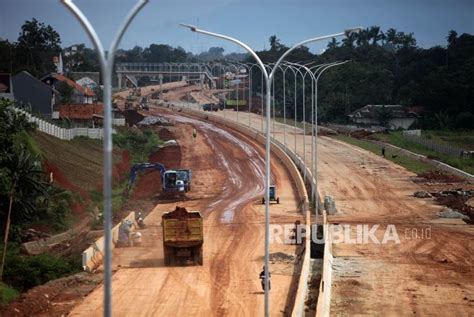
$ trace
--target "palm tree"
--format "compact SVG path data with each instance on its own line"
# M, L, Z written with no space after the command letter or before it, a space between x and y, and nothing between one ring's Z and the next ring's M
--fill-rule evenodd
M369 39L372 39L372 45L377 45L377 42L382 39L383 32L382 34L380 31L380 27L378 26L371 26L369 30L368 29Z
M337 48L339 44L335 38L332 38L331 42L328 43L327 48L329 49L333 49Z
M0 282L2 279L8 242L12 211L15 202L15 209L26 214L31 214L35 212L36 197L39 195L47 196L47 183L43 181L41 177L43 173L37 157L33 157L26 148L20 147L16 153L9 153L3 162L6 168L6 175L9 191L8 190L9 204L7 218L4 237L4 245L2 257L2 261L0 267Z
M456 45L457 37L457 32L454 30L450 30L447 37L447 41L448 43L450 48L452 48Z
M352 48L354 47L354 40L355 42L357 38L357 34L353 32L346 32L346 37L342 40L343 46L349 47Z
M362 30L357 34L356 35L356 44L359 46L364 46L368 45L370 37L369 30L370 29L364 29L366 30Z

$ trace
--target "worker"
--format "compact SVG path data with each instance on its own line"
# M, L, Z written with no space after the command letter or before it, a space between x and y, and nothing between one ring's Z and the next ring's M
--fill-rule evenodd
M382 147L381 152L383 157L385 157L385 147Z
M265 290L265 266L263 266L262 271L259 276L259 277L261 280L262 289ZM268 279L269 277L268 284L268 290L272 289L271 288L271 275L269 271L268 274Z
M196 138L197 136L197 132L195 128L193 128L193 138Z

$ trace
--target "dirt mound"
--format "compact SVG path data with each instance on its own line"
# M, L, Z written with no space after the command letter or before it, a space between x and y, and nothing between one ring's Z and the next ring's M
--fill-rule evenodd
M80 273L75 275L51 281L43 285L33 288L8 305L4 306L0 306L0 316L15 316L22 317L43 315L46 316L63 316L69 313L69 311L98 285L102 280L102 274L96 274Z
M158 132L158 133L160 140L166 141L174 139L174 134L169 129L165 128L161 128Z
M142 115L136 110L128 109L130 110L123 110L122 113L124 115L126 124L128 126L133 126L144 119L144 116Z
M429 171L419 174L418 175L418 176L430 181L447 182L463 182L465 181L461 178L457 176L445 173L438 171Z
M114 183L115 182L119 182L127 178L131 167L131 157L130 153L126 150L122 152L122 158L120 162L116 163L113 167L112 175Z
M351 132L349 135L354 138L360 139L365 138L371 135L373 133L365 130L356 130L358 131Z
M466 204L466 203L469 198L470 197L456 196L441 196L436 198L436 202L441 205L446 206L452 209L460 212L465 215L466 215L470 218L469 223L474 223L474 207L472 207Z

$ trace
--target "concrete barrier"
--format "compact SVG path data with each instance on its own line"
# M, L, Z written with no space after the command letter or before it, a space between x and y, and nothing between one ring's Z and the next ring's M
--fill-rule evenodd
M314 184L316 183L311 173L310 169L303 164L303 160L289 149L285 152L284 147L280 142L272 138L271 149L272 153L278 158L287 169L294 183L300 201L301 211L305 218L305 223L307 227L311 226L311 222L310 213L308 209L309 202L305 184L300 173L306 170L308 177ZM310 248L311 238L306 238L304 244L303 262L302 263L296 296L291 316L303 316L305 312L305 301L307 296L308 286L308 281L311 263L310 258ZM191 109L180 107L180 111L187 114L216 123L221 124L256 140L260 143L264 145L267 137L259 131L239 124L215 115L205 113Z
M98 267L102 264L104 248L105 248L105 240L104 235L98 239L88 248L82 253L82 262L83 270L88 272L92 272ZM120 223L113 227L112 232L112 250L114 247L118 240L118 234ZM136 226L135 217L135 213L133 210L129 215L122 220L131 220Z
M322 316L326 317L330 315L331 293L332 289L333 261L332 241L331 230L329 230L326 211L323 211L323 219L324 224L323 226L325 243L324 247L323 266L323 270L321 278L316 314L317 317Z

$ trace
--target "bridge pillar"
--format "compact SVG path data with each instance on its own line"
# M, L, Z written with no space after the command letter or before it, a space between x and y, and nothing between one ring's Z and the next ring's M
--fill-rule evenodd
M200 85L201 89L203 89L204 79L204 74L200 74Z
M159 98L162 99L162 92L163 78L163 74L159 74L159 83L160 87Z

